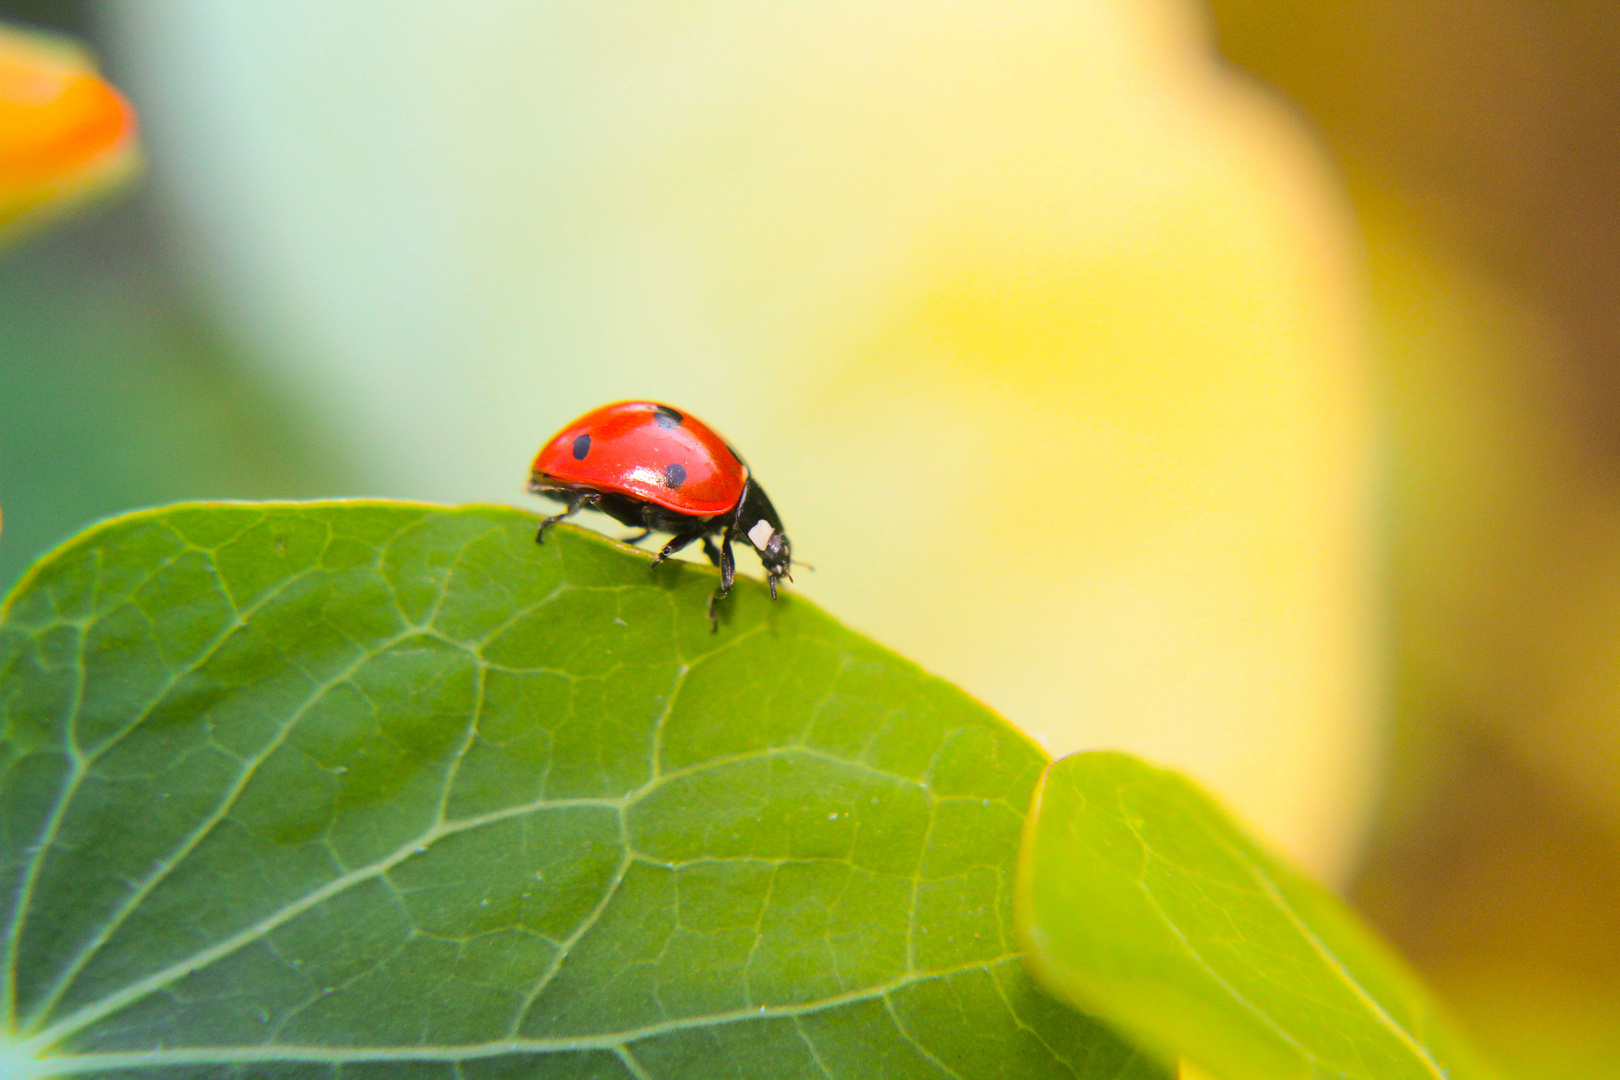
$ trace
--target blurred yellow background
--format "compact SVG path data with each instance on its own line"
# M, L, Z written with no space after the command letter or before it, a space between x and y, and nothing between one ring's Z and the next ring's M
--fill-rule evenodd
M658 397L703 416L748 455L814 572L792 588L976 694L1058 752L1118 746L1194 772L1320 875L1342 884L1419 964L1516 1076L1620 1075L1620 471L1616 99L1620 18L1595 6L1427 0L1303 4L1295 0L1077 0L1064 4L637 4L49 3L0 0L0 17L89 39L141 115L152 178L122 203L0 255L0 584L52 543L97 515L180 497L363 494L516 502L534 447L578 412L616 397Z

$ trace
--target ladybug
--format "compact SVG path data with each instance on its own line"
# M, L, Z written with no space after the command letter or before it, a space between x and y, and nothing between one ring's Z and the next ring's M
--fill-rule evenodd
M625 542L637 544L656 531L673 535L652 560L653 568L697 539L720 574L720 582L707 604L713 631L718 627L714 604L732 589L735 569L731 544L744 536L760 557L773 599L777 597L777 580L790 577L791 545L773 505L742 459L719 435L696 418L656 401L626 401L599 407L568 424L541 449L532 464L529 491L565 504L566 510L543 520L535 540L542 544L548 527L586 508L602 511L625 525L644 530Z

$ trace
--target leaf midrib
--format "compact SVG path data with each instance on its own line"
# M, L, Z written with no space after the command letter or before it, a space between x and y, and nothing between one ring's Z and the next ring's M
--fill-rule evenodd
M792 1005L760 1006L681 1018L597 1035L534 1039L511 1038L477 1044L409 1046L336 1047L278 1044L250 1047L194 1047L93 1054L34 1057L42 1064L35 1076L157 1065L218 1064L293 1061L340 1063L375 1061L463 1061L515 1053L549 1053L592 1050L615 1050L644 1038L753 1020L804 1016L845 1005L887 997L914 984L976 972L988 973L994 968L1020 961L1019 954L1009 953L962 965L907 973L890 981ZM29 1054L37 1049L32 1041L14 1045Z

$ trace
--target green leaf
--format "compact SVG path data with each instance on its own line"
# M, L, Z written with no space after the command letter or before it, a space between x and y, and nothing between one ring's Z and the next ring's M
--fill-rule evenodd
M648 572L646 555L565 526L534 545L535 518L507 509L351 503L184 506L117 519L73 541L28 574L0 617L0 924L5 952L0 1071L8 1080L74 1074L111 1080L625 1078L1162 1077L1103 1027L1037 992L1016 956L1010 909L1015 852L1042 754L984 707L789 595L773 604L757 581L740 581L714 635L703 612L713 571L682 563Z
M1049 991L1108 1020L1167 1059L1188 1058L1226 1080L1333 1077L1354 1080L1477 1080L1493 1075L1445 1024L1417 978L1344 904L1270 854L1243 831L1212 799L1184 777L1117 753L1086 753L1056 763L1042 781L1020 861L1017 889L1018 928L1031 970Z

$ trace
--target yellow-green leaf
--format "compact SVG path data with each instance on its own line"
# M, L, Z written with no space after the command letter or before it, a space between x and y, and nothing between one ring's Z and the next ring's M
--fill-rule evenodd
M1044 987L1079 1007L1091 1010L1166 1059L1188 1058L1225 1080L1336 1078L1347 1080L1482 1080L1493 1075L1450 1029L1414 975L1342 902L1289 867L1251 838L1207 795L1182 776L1118 753L1087 753L1055 763L1043 779L1021 853L1018 883L1018 924L1030 968Z

